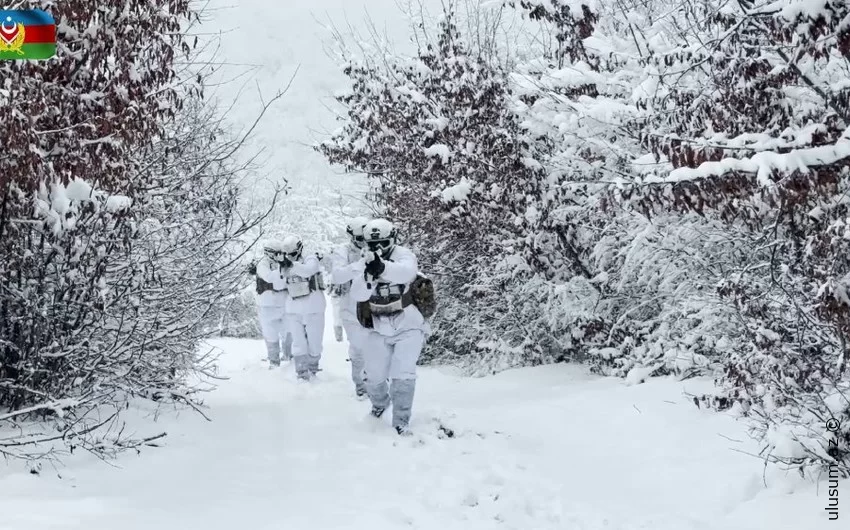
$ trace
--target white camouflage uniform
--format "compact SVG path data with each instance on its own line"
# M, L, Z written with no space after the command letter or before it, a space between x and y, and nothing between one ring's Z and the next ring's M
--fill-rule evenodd
M365 381L364 344L369 332L358 322L356 314L357 301L351 296L351 283L356 278L362 278L365 264L361 257L361 250L349 243L334 248L331 257L331 284L342 287L342 293L339 298L341 322L349 343L348 353L351 364L351 376L358 396L365 395L366 391Z
M261 329L268 353L268 359L271 364L276 365L280 363L281 357L281 341L283 341L283 359L288 361L291 357L292 338L287 329L286 318L286 304L285 281L281 275L278 263L265 256L257 264L256 273L259 278L273 286L273 290L268 290L257 296L258 315Z
M393 404L392 423L395 428L406 429L410 420L416 384L416 366L430 327L414 304L409 305L397 314L384 316L372 315L373 327L368 332L365 344L365 370L368 375L367 388L373 407L384 410ZM416 256L407 248L395 245L388 257L382 257L386 267L376 281L367 282L362 275L352 283L352 296L359 301L366 301L376 294L380 284L403 285L406 292L417 276L418 264Z
M321 271L319 259L313 254L296 259L289 268L284 269L284 276L286 283L286 312L287 328L292 336L292 353L299 378L306 379L318 372L323 349L323 338L325 319L326 301L323 291L315 290L306 294L295 294L298 288L303 288L308 279Z

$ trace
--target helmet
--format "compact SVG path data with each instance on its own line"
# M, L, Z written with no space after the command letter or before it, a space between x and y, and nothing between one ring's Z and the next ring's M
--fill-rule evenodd
M301 238L297 236L287 236L282 242L282 250L290 260L296 260L302 255L303 245Z
M281 261L283 258L285 253L284 248L284 242L280 240L276 239L271 239L266 241L263 247L263 251L265 256L269 259L275 261Z
M374 252L386 255L390 253L396 244L397 232L392 223L385 219L377 219L367 223L363 229L364 238L369 249Z
M353 245L358 248L362 248L365 246L363 232L363 227L368 223L368 219L364 217L355 217L349 221L346 227L346 232L349 236Z

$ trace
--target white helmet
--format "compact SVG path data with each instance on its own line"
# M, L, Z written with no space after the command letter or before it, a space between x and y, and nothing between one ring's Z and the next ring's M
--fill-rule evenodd
M303 244L301 238L297 236L287 236L282 242L282 250L291 261L300 258L303 248Z
M346 232L349 236L353 245L358 248L362 248L365 246L363 234L363 229L369 220L364 217L355 217L349 221L346 227Z
M278 239L270 239L265 242L263 249L264 255L271 260L276 261L281 261L283 258L285 253L284 246L284 242Z
M392 223L385 219L377 219L369 222L363 227L363 234L369 250L385 255L389 254L395 246L397 237L397 232Z

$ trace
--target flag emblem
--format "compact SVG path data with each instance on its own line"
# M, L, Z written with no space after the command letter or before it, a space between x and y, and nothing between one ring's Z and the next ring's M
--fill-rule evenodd
M51 15L41 10L0 10L0 59L46 59L55 55L56 48L55 29L55 22Z

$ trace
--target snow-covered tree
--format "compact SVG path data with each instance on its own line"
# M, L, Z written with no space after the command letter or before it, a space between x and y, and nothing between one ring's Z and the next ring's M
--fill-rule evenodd
M738 404L752 417L773 458L802 465L848 461L847 337L850 314L847 193L850 26L847 2L682 0L593 2L589 0L508 0L487 5L487 9L515 9L527 18L508 57L500 57L493 40L458 31L450 15L436 33L422 32L418 57L406 58L359 43L364 57L347 56L354 91L340 100L350 108L342 131L321 148L332 161L373 176L379 211L400 221L440 279L442 306L429 354L468 359L478 373L524 364L586 358L599 371L639 381L652 374L715 372L726 393L721 401ZM826 432L826 419L834 416L844 427L840 433ZM453 45L464 41L492 43L484 46ZM793 454L777 453L779 447L796 448Z
M8 124L0 134L5 150L0 160L0 271L5 283L0 295L0 426L18 425L19 436L0 440L0 452L15 456L49 454L49 443L54 441L104 454L144 442L125 438L118 415L134 397L196 405L188 375L208 372L210 359L198 352L200 339L211 330L207 320L221 301L233 295L242 267L239 258L246 246L242 236L255 228L257 217L240 218L236 206L241 168L230 161L241 142L227 137L219 119L203 104L200 71L177 68L181 61L192 63L192 47L183 33L196 16L188 1L92 2L81 0L59 4L45 3L57 20L58 56L46 61L17 61L0 64L0 116Z
M812 463L839 462L848 472L850 405L847 343L850 319L847 189L850 175L848 59L850 55L850 8L846 2L781 0L768 2L687 2L683 32L668 32L648 42L654 89L644 100L647 110L640 125L645 148L655 154L660 169L644 178L648 185L637 193L638 201L649 215L662 209L696 213L727 224L729 237L738 239L738 252L717 280L716 291L734 308L739 327L732 340L722 380L730 397L753 416L770 457L804 467ZM838 434L825 429L828 418L835 417L845 426ZM830 439L839 442L830 449Z
M465 43L458 28L455 15L449 11L440 23L433 41L424 41L416 57L384 56L384 50L372 48L368 55L356 57L350 48L344 48L345 72L352 80L351 91L339 99L347 107L346 124L334 137L319 147L332 162L342 164L349 170L367 173L376 182L375 195L379 212L401 225L408 243L419 251L424 272L434 274L440 289L440 305L432 346L445 352L466 353L481 347L483 334L495 340L495 323L505 308L495 303L510 276L505 274L506 260L520 252L519 228L526 210L526 195L541 177L541 166L529 157L524 134L511 110L506 74ZM480 310L469 311L470 305Z

